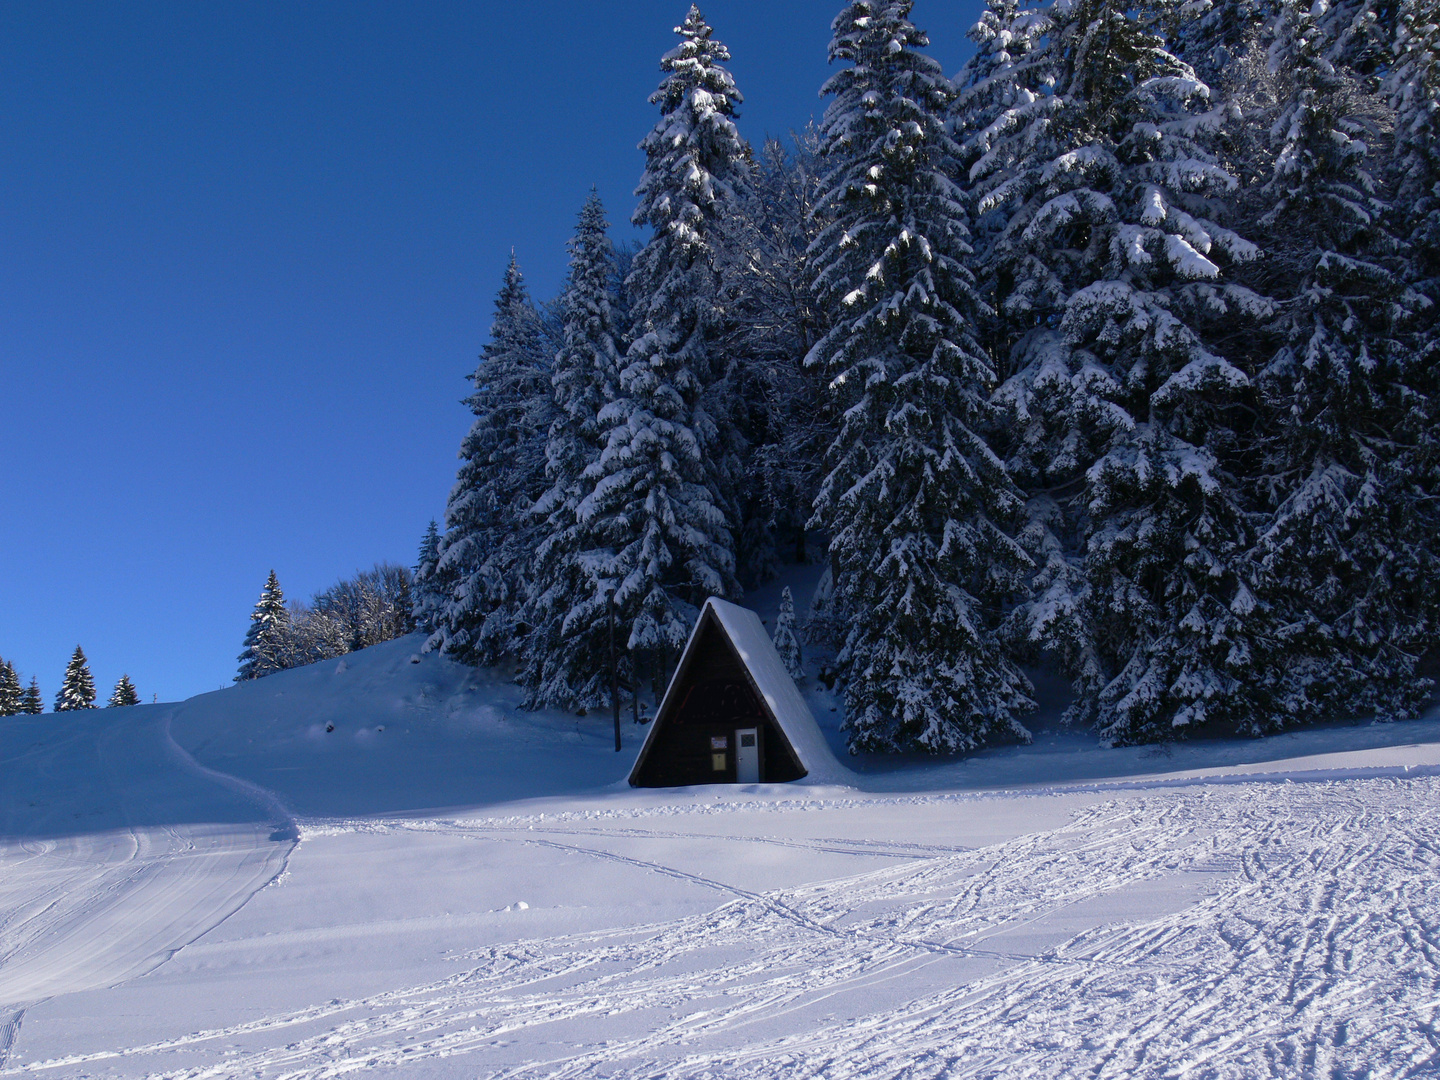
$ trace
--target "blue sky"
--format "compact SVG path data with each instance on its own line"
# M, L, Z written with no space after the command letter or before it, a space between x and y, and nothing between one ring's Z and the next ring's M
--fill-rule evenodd
M76 3L0 5L0 565L0 654L39 682L49 708L74 645L83 645L104 698L123 670L147 699L173 700L229 684L250 611L272 566L289 596L303 597L378 559L411 564L427 520L441 517L469 414L459 403L487 335L492 302L512 245L537 299L557 293L565 272L565 243L589 186L597 184L620 237L639 235L627 224L644 158L635 147L657 117L647 99L686 2L389 2ZM740 130L754 143L819 118L833 0L712 0L701 9L735 56L730 66L745 97ZM918 0L914 14L950 74L970 51L964 34L981 5Z

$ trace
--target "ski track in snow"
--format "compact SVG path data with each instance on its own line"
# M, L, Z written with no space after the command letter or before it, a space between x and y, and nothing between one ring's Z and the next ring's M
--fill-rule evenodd
M0 834L0 1067L4 1066L16 1042L26 1009L56 995L111 986L146 973L223 921L283 870L296 836L294 820L268 791L202 767L171 739L169 714L149 711L102 723L89 716L76 721L71 732L48 738L13 763L57 786L103 783L80 802L126 821L123 828L29 836L15 825L26 820L22 796L12 794ZM255 807L257 822L148 824L145 812L150 782L155 775L169 776L174 787L219 785Z
M442 980L137 1046L1 1069L0 1076L81 1076L118 1058L160 1080L243 1076L304 1080L377 1072L505 1078L905 1077L1395 1077L1440 1076L1440 780L1423 776L1299 784L1252 783L1145 792L1078 810L1068 825L983 848L765 836L730 840L892 857L895 861L869 873L760 893L597 846L602 840L687 837L623 824L603 829L587 817L315 823L314 834L355 830L437 831L480 841L558 847L711 888L724 899L714 910L652 925L517 941L457 957L465 969ZM1124 916L1128 899L1178 881L1190 889L1179 910L1153 918Z

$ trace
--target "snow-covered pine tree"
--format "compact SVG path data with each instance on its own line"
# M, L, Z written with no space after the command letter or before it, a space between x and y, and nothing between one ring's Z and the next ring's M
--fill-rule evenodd
M741 522L737 538L737 571L743 585L757 584L774 576L785 553L798 563L807 559L805 528L823 472L824 453L837 428L821 373L804 365L804 357L829 328L827 312L816 302L809 248L824 220L814 209L820 190L817 131L812 127L794 136L793 150L773 139L766 141L738 211L722 222L725 233L718 249L728 316L720 347L729 358L738 407L731 415L748 445L744 480L739 499Z
M528 571L538 534L529 509L545 489L545 441L553 413L547 338L513 253L496 301L490 340L472 377L476 391L465 400L476 418L460 449L461 465L446 508L446 530L440 546L438 574L454 581L427 648L439 647L453 659L473 665L492 664L518 648L527 630L522 617L528 590Z
M977 49L955 81L954 94L950 107L950 132L962 148L994 144L1005 145L1001 135L1013 131L1033 114L1027 107L1036 105L1040 98L1029 84L1027 58L1051 25L1044 11L1022 10L1016 0L989 0L977 23L967 32ZM999 128L989 130L999 121Z
M805 674L800 643L796 630L796 618L791 590L787 585L782 591L773 642L788 674L797 681L803 679Z
M421 541L411 589L412 616L416 629L429 634L434 632L449 591L448 583L440 575L438 566L441 538L437 523L432 518Z
M1282 0L1210 0L1206 3L1190 5L1182 14L1171 36L1173 53L1191 66L1202 81L1212 88L1212 94L1228 96L1228 91L1242 89L1238 82L1246 77L1246 55L1267 37L1280 10ZM1243 167L1243 162L1236 161L1235 166Z
M613 584L627 649L665 658L684 644L700 604L709 596L736 597L740 589L735 577L733 491L735 476L733 445L714 415L725 388L723 365L710 347L720 318L715 243L718 222L735 207L748 173L748 150L732 122L739 94L722 63L730 55L693 5L678 33L682 41L660 61L665 76L650 100L661 107L661 120L640 145L648 158L633 222L653 227L653 237L635 257L628 281L635 338L626 354L619 397L600 412L606 447L584 476L591 489L576 511L594 543L610 552L596 576Z
M835 603L848 632L837 659L846 682L846 727L852 751L919 749L935 752L971 749L998 738L1027 737L1016 715L1031 706L1028 680L1003 654L993 630L1004 601L1022 587L1030 560L1005 530L1020 508L1019 494L978 432L988 419L986 401L995 373L973 330L983 309L966 262L971 254L964 197L953 181L958 149L944 129L951 88L934 60L920 51L929 41L909 20L910 0L855 0L835 18L829 58L847 63L822 91L833 96L822 125L822 156L829 169L819 207L830 218L814 243L817 292L832 314L833 328L813 349L807 362L824 367L843 412L842 427L829 452L829 472L816 499L814 524L830 533Z
M20 712L22 690L18 676L12 664L7 661L0 660L0 716L12 716Z
M561 346L554 361L552 384L556 414L549 430L546 449L546 475L550 485L532 512L542 523L542 537L536 550L530 620L534 628L527 646L524 675L530 707L595 708L610 699L608 634L603 587L590 572L596 560L592 540L577 516L577 508L592 486L584 474L598 460L603 443L599 417L602 409L619 396L624 335L615 288L615 257L602 202L593 188L579 215L576 232L570 242L570 274L561 299Z
M1415 319L1406 329L1400 405L1405 406L1397 429L1398 445L1406 448L1397 467L1421 494L1409 500L1417 516L1416 531L1429 538L1426 554L1432 568L1440 559L1440 3L1435 0L1401 0L1394 48L1396 59L1388 84L1395 120L1398 181L1395 205L1401 212L1397 228L1406 245L1406 281L1425 298L1426 306L1415 305ZM1421 601L1432 614L1440 605L1440 599L1432 591ZM1440 571L1432 570L1425 573L1432 584L1440 580ZM1433 613L1430 631L1432 638L1436 631Z
M265 676L288 666L286 659L289 653L290 615L286 607L282 589L272 568L250 619L250 625L238 658L240 666L234 682L245 681Z
M1412 271L1409 279L1426 293L1434 306L1440 306L1440 3L1435 0L1400 0L1394 48L1395 60L1385 84L1395 116L1395 143L1398 178L1396 202L1403 236L1408 240ZM1431 334L1429 356L1433 363L1440 341Z
M1045 6L1023 9L1013 0L991 0L969 34L977 51L956 78L949 126L961 148L962 175L983 194L1000 193L976 201L976 237L980 290L991 308L982 322L984 338L1000 377L1001 421L1019 428L996 433L996 444L1007 449L1009 470L1029 496L1022 540L1038 566L1031 587L1037 603L1020 605L1009 621L1013 647L1035 661L1043 651L1053 654L1068 672L1098 668L1079 617L1079 598L1085 591L1075 521L1049 492L1056 490L1074 495L1087 465L1100 457L1102 433L1067 430L1066 413L1072 397L1093 387L1099 369L1090 370L1088 380L1070 381L1066 343L1054 330L1064 290L1055 286L1039 306L1014 295L1016 280L1047 273L1047 253L1042 250L1029 259L1017 258L1005 236L1017 207L1008 189L1060 151L1054 128L1064 101L1054 93L1056 74L1047 36L1055 27ZM1015 401L1014 367L1037 366L1038 354L1048 349L1050 366L1040 394L1027 393ZM1052 324L1029 349L1015 347L1047 323ZM1096 420L1104 419L1104 401L1086 411Z
M83 650L78 644L65 670L60 692L57 696L54 708L54 712L82 710L95 708L96 690Z
M1276 607L1283 630L1269 678L1283 708L1273 724L1373 711L1383 716L1408 716L1424 698L1428 683L1416 676L1418 657L1435 642L1436 560L1433 459L1427 482L1421 445L1433 439L1433 374L1417 355L1427 303L1408 285L1400 268L1401 240L1392 234L1369 149L1386 121L1364 75L1343 63L1346 54L1366 54L1349 40L1374 24L1371 0L1335 6L1288 3L1270 57L1285 96L1274 128L1274 169L1266 190L1272 204L1262 218L1273 292L1284 301L1271 328L1279 347L1259 378L1268 420L1258 476L1270 515L1254 550L1264 594Z
M28 686L22 693L20 701L19 713L29 715L40 715L43 711L43 700L38 685L38 679L33 676Z
M1156 0L1131 8L1104 0L1064 1L1011 20L1027 48L1004 72L1010 105L986 124L974 123L964 152L988 229L982 269L997 302L996 346L1009 353L1011 373L996 397L1009 414L1004 445L1010 470L1030 496L1025 541L1039 563L1033 598L1012 614L1011 631L1034 652L1057 656L1078 684L1073 713L1116 742L1166 738L1202 722L1241 723L1254 703L1245 694L1260 617L1241 567L1249 540L1242 494L1229 466L1250 387L1239 356L1233 363L1214 347L1222 321L1252 323L1270 309L1264 299L1222 277L1222 268L1253 259L1257 248L1221 224L1238 182L1221 164L1212 144L1226 115L1189 67L1168 51L1160 31L1176 22L1180 0Z
M107 707L126 707L139 704L140 700L137 691L127 674L122 674L113 691L107 703Z

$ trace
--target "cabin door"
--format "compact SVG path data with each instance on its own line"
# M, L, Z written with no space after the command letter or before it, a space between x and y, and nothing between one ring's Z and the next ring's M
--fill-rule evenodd
M736 730L736 782L742 784L760 782L760 767L758 737L758 728Z

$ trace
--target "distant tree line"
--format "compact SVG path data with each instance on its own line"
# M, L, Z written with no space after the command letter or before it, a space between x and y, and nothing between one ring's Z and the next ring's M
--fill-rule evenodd
M342 580L315 595L310 602L286 601L276 574L272 569L254 610L239 659L240 667L234 681L240 682L341 655L410 633L416 628L412 610L412 573L406 568L382 562L371 569Z
M54 703L53 712L62 712L95 708L97 694L83 649L77 645L63 675L61 689ZM0 657L0 716L37 715L45 712L37 678L33 675L27 687L22 688L21 680L12 663ZM139 694L127 674L121 674L106 707L123 707L140 703Z

